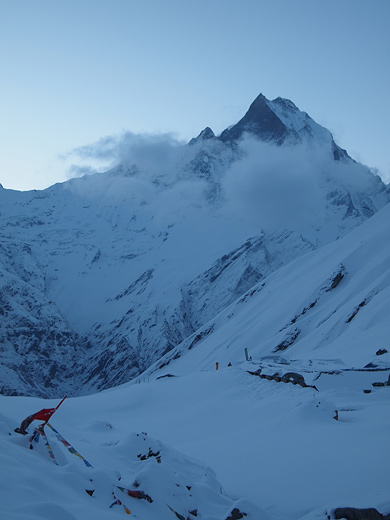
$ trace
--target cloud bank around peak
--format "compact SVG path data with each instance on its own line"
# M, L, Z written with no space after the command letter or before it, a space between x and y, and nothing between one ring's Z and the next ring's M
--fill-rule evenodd
M67 155L81 160L86 164L71 165L70 174L74 177L108 170L120 164L132 173L116 180L110 189L149 206L160 219L165 216L171 220L186 215L189 209L203 213L209 209L223 215L227 227L232 230L232 226L246 224L248 236L262 230L269 232L284 228L300 231L308 236L322 225L326 216L331 190L341 197L362 193L370 194L380 190L379 179L365 167L352 161L335 161L329 144L317 144L312 142L278 145L261 141L250 135L245 136L234 151L230 148L225 158L222 148L230 145L208 141L191 148L175 138L173 134L135 134L130 131L117 136L107 136L91 144L77 148ZM199 162L202 169L202 152L210 160L216 160L215 174L205 175L194 167ZM97 169L94 161L104 166ZM207 173L214 172L212 164ZM232 153L236 160L231 163ZM217 202L214 207L210 200Z
M157 134L137 134L127 131L121 134L112 136L106 136L93 143L76 148L61 158L78 162L69 166L68 174L69 178L106 171L120 164L127 166L136 165L145 175L154 176L162 175L164 171L172 167L177 158L179 149L184 143L175 138L173 133Z
M300 227L311 220L315 220L324 207L324 199L320 184L320 177L316 172L325 168L329 163L323 151L311 152L306 145L288 145L278 146L274 144L261 142L252 138L243 139L241 144L242 158L234 163L227 172L223 182L223 191L228 209L235 212L240 217L255 223L263 229L270 231L283 227L294 228Z
M226 173L222 181L222 192L225 198L227 211L232 212L239 218L266 231L272 231L283 228L293 229L307 234L323 225L329 214L327 206L332 203L339 206L340 213L347 210L348 200L361 206L363 196L383 194L383 205L387 200L384 186L378 176L365 166L350 160L334 160L332 149L323 143L303 142L299 144L285 144L281 146L271 143L262 142L248 135L240 144L240 152L241 158L234 162Z

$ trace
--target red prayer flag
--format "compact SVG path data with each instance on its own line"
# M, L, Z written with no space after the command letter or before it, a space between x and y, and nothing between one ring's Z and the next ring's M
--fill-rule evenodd
M43 409L36 413L33 420L42 420L46 422L47 422L56 410L56 408L51 408L49 409Z
M27 433L26 428L35 420L43 420L46 424L54 413L64 401L67 396L65 396L55 408L43 409L38 412L27 417L21 424L20 428L16 428L14 431L18 433L25 434Z

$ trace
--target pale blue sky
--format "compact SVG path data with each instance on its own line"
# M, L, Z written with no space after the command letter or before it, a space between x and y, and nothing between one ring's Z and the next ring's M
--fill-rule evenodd
M207 125L218 133L241 118L260 91L268 98L286 97L333 133L336 141L356 159L378 170L386 181L390 181L390 30L390 0L11 0L0 0L0 181L5 188L22 189L43 188L67 178L70 159L59 159L73 149L125 131L155 133L173 132L177 138L187 140L195 136Z

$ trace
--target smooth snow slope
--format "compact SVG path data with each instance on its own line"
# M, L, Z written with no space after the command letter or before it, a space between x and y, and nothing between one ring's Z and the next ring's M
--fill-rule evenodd
M226 520L240 498L245 500L237 507L253 519L260 520L268 517L262 510L279 519L324 518L336 506L375 507L383 513L390 511L388 488L388 431L390 426L388 388L379 388L370 394L363 394L363 386L356 381L337 389L313 389L260 379L247 373L245 365L195 373L185 376L119 387L93 396L66 400L50 423L95 467L86 469L82 460L69 454L47 428L50 443L59 463L56 467L42 445L37 445L32 452L28 448L28 439L13 433L12 429L24 416L54 402L16 397L1 397L1 510L3 519L56 519L61 520L93 518L99 520L119 517L126 514L120 506L109 508L113 483L134 489L134 482L155 501L151 504L127 497L124 501L136 517L143 520L167 520L176 518L166 504L192 519ZM161 464L153 457L141 462L137 455L150 453L161 454ZM132 433L148 432L147 440L143 442ZM339 421L333 419L336 406L339 410ZM84 490L96 489L92 499ZM192 497L186 492L186 486L193 487ZM187 515L196 508L199 516Z

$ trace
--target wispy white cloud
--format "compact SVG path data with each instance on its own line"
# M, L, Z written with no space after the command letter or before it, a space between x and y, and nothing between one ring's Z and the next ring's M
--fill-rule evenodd
M321 191L318 171L325 168L329 162L320 150L312 151L304 145L279 146L261 142L252 138L247 138L241 143L242 159L234 163L228 171L223 181L223 191L227 204L227 208L255 223L263 229L270 230L282 227L295 228L308 220L317 216L324 206L324 199Z
M368 193L377 190L375 178L366 167L354 162L335 161L330 146L303 143L279 146L262 142L248 135L239 144L237 159L226 171L211 181L221 183L222 200L218 210L224 212L227 221L233 225L238 219L247 221L249 234L261 229L272 231L283 227L304 232L324 223L330 181L334 189L354 193ZM186 168L193 158L194 149L186 146L171 134L136 134L126 132L118 136L107 136L94 143L73 150L67 158L80 158L80 164L73 162L69 169L69 177L85 175L107 170L121 163L133 173L109 186L111 190L117 190L119 196L126 192L133 201L143 205L147 204L156 217L173 219L185 214L189 207L203 212L208 204L205 194L209 188L208 181L186 173Z
M143 175L156 176L161 176L172 167L177 158L177 152L183 143L175 138L173 134L136 134L129 131L116 136L106 136L93 143L76 148L62 157L65 160L73 160L68 172L69 177L77 176L107 170L119 164L127 166L136 165L138 169L143 171ZM74 164L77 159L81 164Z

